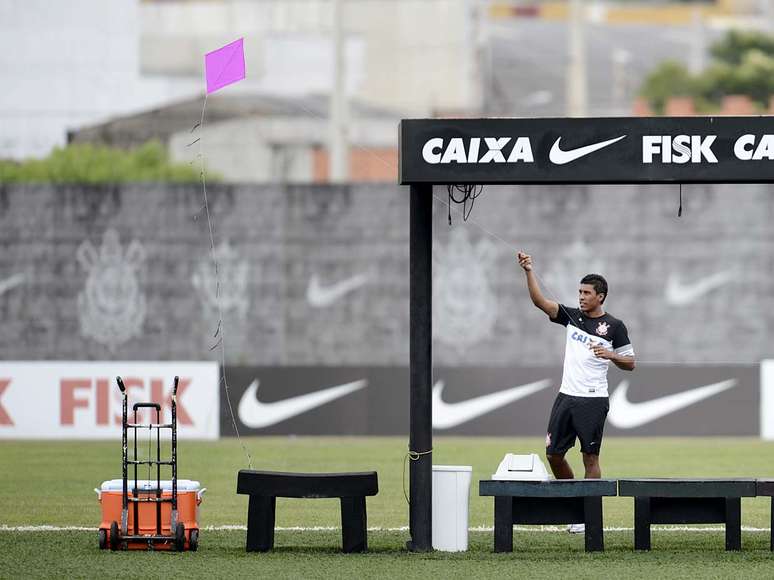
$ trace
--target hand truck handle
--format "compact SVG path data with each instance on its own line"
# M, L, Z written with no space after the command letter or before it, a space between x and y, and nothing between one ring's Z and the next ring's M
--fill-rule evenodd
M174 377L173 396L175 396L176 395L178 387L179 379L178 375Z
M159 413L161 409L161 408L160 404L156 403L135 403L133 406L133 410L135 411L139 408L155 408Z
M120 376L116 376L116 380L119 388L121 392L125 394L126 390L125 386Z

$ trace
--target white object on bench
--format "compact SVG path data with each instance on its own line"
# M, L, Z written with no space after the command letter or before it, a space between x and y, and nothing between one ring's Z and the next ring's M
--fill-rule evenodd
M492 480L540 481L548 481L550 477L541 459L537 454L519 455L507 453L499 465L496 472L492 476Z

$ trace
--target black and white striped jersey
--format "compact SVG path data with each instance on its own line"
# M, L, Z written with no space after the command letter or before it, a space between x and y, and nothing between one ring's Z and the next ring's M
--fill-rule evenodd
M550 321L566 326L566 343L562 381L560 392L573 396L588 397L608 397L607 371L610 361L596 357L590 349L592 344L598 344L621 355L634 356L634 350L629 339L627 329L623 322L607 313L597 318L589 318L579 309L560 305L558 315Z

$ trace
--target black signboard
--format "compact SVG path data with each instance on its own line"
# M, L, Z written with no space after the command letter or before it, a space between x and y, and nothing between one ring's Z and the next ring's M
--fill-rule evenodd
M240 434L357 435L401 435L409 430L408 369L404 367L227 367L231 404ZM755 436L759 434L760 416L760 377L758 365L687 366L663 365L644 365L631 374L611 367L609 374L610 408L604 435L661 436ZM514 367L503 368L471 367L460 368L440 367L435 369L432 388L433 408L433 428L436 434L544 437L552 405L561 381L562 367ZM224 436L235 435L228 402L224 396L221 408L221 429Z
M465 184L596 183L750 183L774 181L774 116L745 117L704 117L489 119L427 119L403 120L400 124L400 184Z

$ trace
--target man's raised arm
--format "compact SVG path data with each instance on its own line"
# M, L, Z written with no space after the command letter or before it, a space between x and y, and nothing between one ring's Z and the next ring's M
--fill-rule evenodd
M531 300L535 306L547 314L551 319L555 319L559 312L559 305L557 302L547 299L541 292L536 276L533 271L532 257L520 251L517 256L520 265L525 271L527 282L527 286Z

